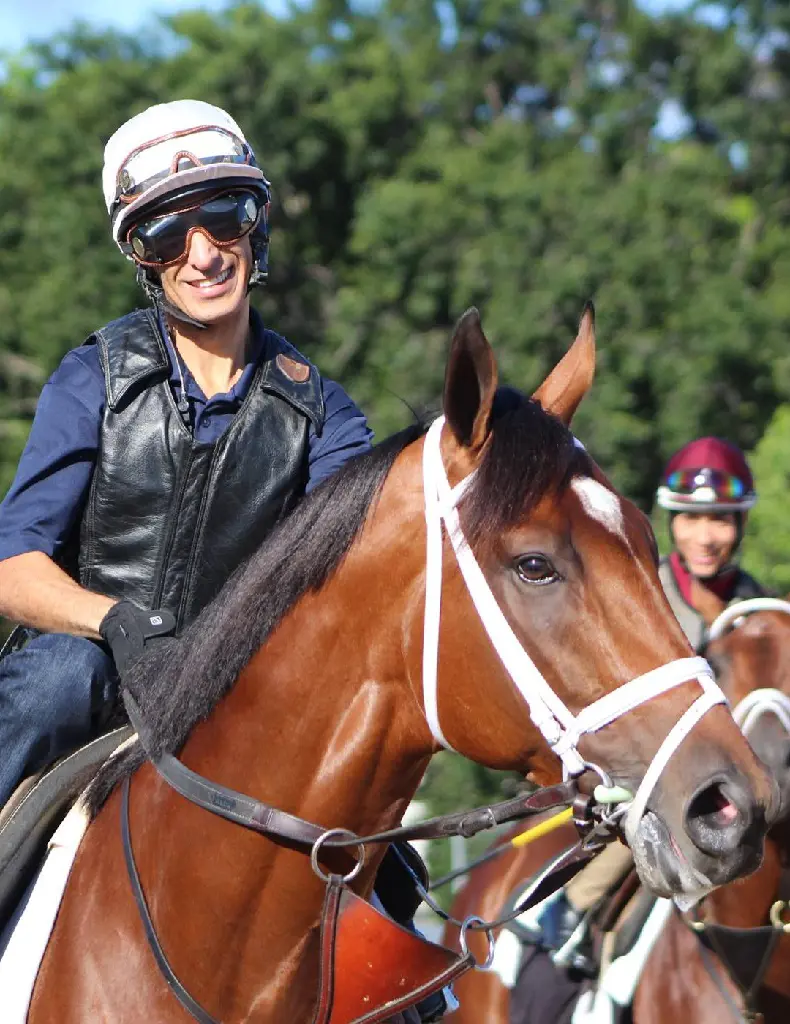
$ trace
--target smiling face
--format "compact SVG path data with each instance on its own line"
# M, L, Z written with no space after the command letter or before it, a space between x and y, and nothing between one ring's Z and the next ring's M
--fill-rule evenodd
M712 578L728 563L735 549L738 538L738 530L735 512L690 512L678 512L673 518L671 528L676 548L692 574L700 579Z
M166 298L177 307L198 321L208 324L214 324L230 318L248 315L249 302L247 285L252 268L253 258L250 239L247 235L231 246L218 247L203 231L197 230L192 233L186 255L180 262L163 270L160 279Z

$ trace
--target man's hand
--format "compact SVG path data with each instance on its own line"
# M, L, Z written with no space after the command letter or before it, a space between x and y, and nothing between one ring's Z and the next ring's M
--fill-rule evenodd
M110 647L119 675L123 676L131 666L143 653L147 640L172 634L177 626L174 616L167 609L145 610L128 601L123 600L115 604L103 618L99 627L99 633Z

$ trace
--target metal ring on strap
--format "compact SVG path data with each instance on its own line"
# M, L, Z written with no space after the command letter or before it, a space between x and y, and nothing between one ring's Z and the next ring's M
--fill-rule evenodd
M487 970L493 962L495 947L495 939L492 928L486 927L486 922L478 916L472 915L461 921L459 940L463 954L472 958L476 970ZM484 927L474 929L478 931L484 931L488 942L488 951L485 960L481 962L477 961L474 955L469 949L467 939L467 933L470 928L476 924Z
M326 830L313 844L310 855L310 861L314 872L323 882L329 883L332 877L325 873L320 866L318 859L322 847L327 840L335 836L354 840L358 837L349 830L341 828ZM365 863L365 847L361 841L358 845L359 857L355 865L348 874L342 876L343 883L348 883L358 876Z

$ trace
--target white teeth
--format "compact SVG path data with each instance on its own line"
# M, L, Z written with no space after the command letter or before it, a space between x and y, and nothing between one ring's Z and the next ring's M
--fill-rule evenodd
M202 281L194 282L199 288L209 288L224 283L231 275L233 268L234 267L230 266L215 278Z

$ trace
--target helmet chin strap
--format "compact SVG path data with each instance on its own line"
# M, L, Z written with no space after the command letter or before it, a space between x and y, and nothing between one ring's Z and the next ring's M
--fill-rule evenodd
M137 280L151 304L159 311L200 330L205 330L209 325L190 316L173 303L166 297L161 284L150 277L144 267L137 266Z

